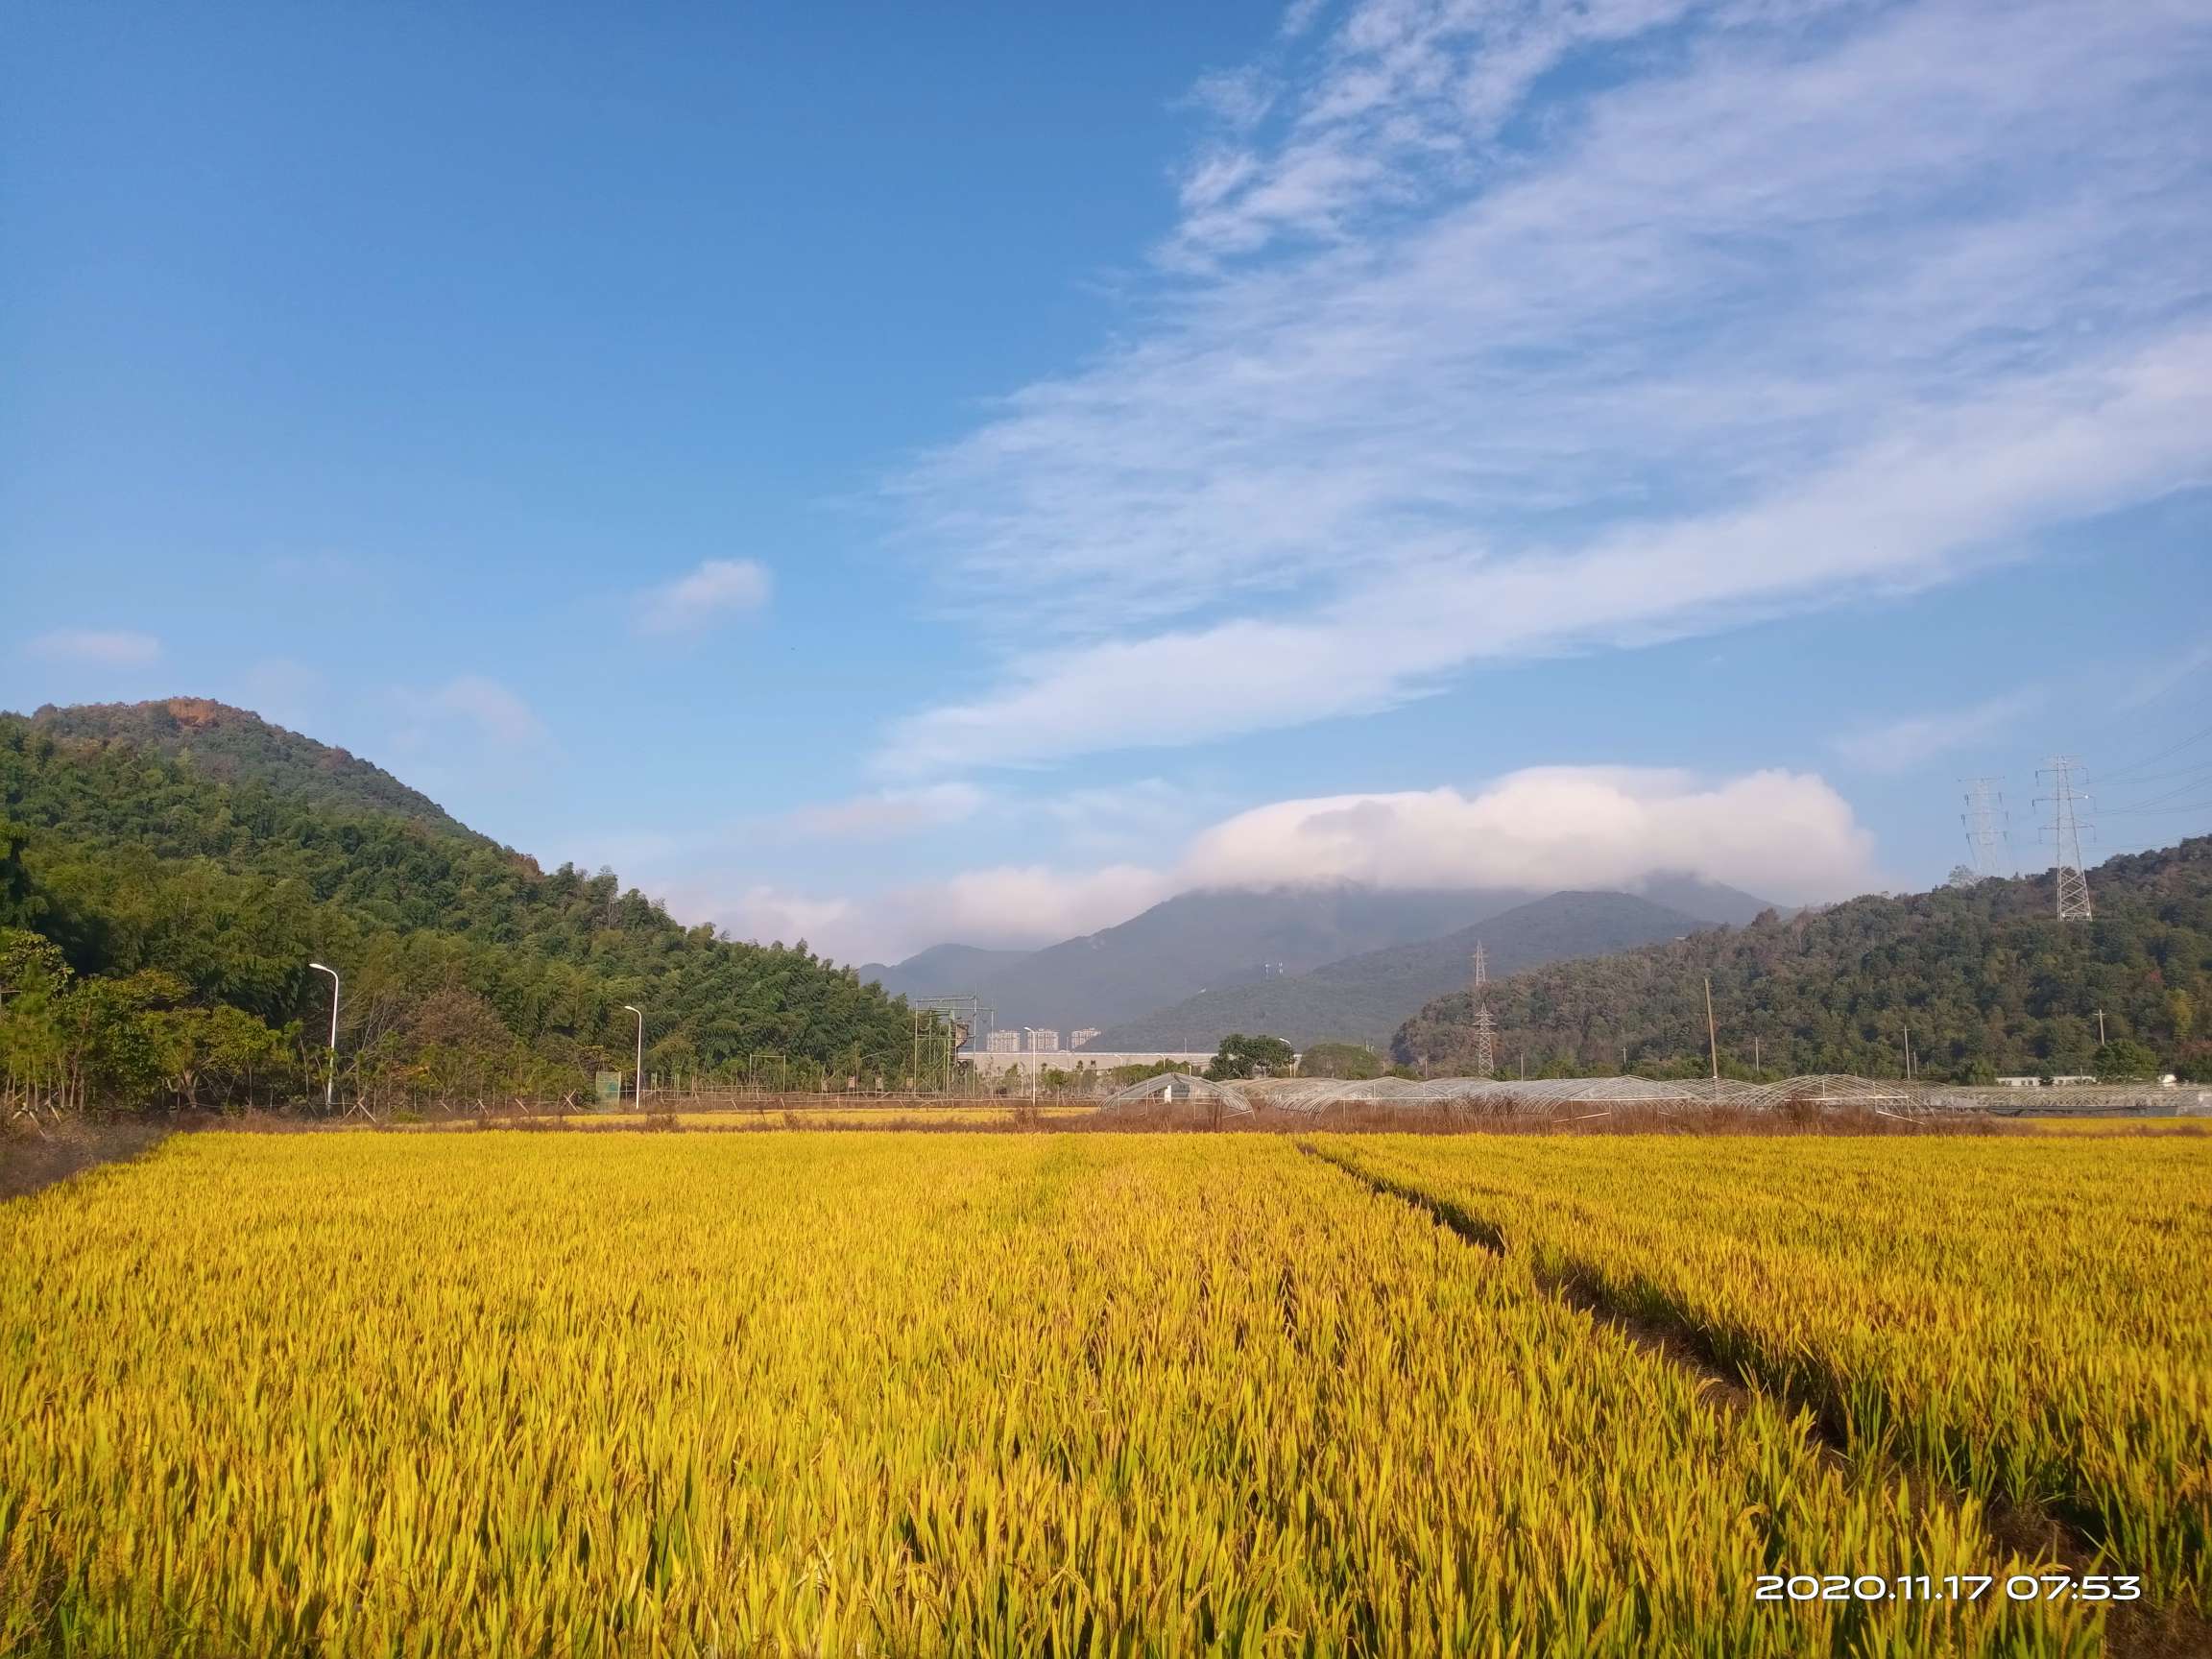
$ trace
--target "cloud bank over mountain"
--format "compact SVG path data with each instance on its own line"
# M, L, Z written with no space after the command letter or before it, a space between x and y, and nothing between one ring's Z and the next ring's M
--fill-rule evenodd
M1634 888L1648 877L1682 873L1791 902L1841 897L1876 884L1871 840L1840 795L1816 775L1768 770L1713 781L1670 769L1549 766L1516 772L1470 792L1455 788L1284 801L1239 812L1198 832L1172 863L1076 868L1015 864L962 871L938 883L832 899L758 886L732 896L685 895L740 936L806 940L843 959L895 960L940 940L985 946L1032 946L1096 930L1183 889L1354 881L1383 888Z

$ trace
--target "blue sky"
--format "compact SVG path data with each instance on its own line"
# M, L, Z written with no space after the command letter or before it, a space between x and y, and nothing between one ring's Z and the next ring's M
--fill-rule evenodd
M1033 943L1109 924L1182 884L1310 878L1597 886L1684 867L1791 901L1934 881L1960 857L1960 776L2000 775L2031 867L2035 765L2071 750L2096 781L2212 725L2212 13L2200 4L1611 0L1305 0L1281 6L1028 8L4 7L0 61L0 707L197 693L237 702L376 760L543 861L612 862L682 914L863 959L950 938ZM2159 786L2107 793L2104 851L2212 829L2211 790Z

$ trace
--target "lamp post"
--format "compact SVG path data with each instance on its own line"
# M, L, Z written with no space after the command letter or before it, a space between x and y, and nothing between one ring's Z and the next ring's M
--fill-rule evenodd
M642 1037L643 1020L642 1011L634 1005L624 1004L624 1008L637 1016L636 1076L636 1088L637 1109L642 1113L644 1102L644 1074L642 1069Z
M334 1105L335 1054L340 995L340 977L336 971L321 963L311 961L308 965L312 970L330 974L333 983L328 1042L328 1064L326 1077L325 1105L327 1110Z

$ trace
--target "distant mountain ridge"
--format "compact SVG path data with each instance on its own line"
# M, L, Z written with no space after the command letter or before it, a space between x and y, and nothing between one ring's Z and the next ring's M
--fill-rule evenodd
M897 964L864 963L856 971L863 982L879 982L886 995L916 998L972 993L998 974L1013 969L1035 953L1020 950L993 950L950 943L934 946Z
M31 729L59 739L128 743L180 760L201 776L222 783L249 783L282 792L311 805L412 820L443 833L486 841L430 799L368 760L269 722L252 711L204 698L172 697L137 704L42 705L29 718Z
M1599 955L1690 933L1707 924L1635 895L1612 892L1561 892L1499 913L1437 938L1378 950L1322 965L1309 973L1208 992L1104 1031L1094 1046L1104 1050L1214 1047L1232 1031L1280 1036L1301 1048L1331 1039L1383 1046L1401 1024L1432 999L1467 983L1475 946L1483 945L1490 973L1497 976L1569 957Z
M1276 986L1345 959L1440 938L1545 897L1517 889L1384 889L1348 881L1246 889L1210 888L1180 893L1112 927L1032 951L993 951L961 945L937 946L895 965L870 964L857 971L894 994L920 996L974 993L995 1010L998 1029L1033 1024L1061 1031L1094 1025L1108 1028L1088 1046L1109 1048L1116 1033L1196 997L1240 987ZM1660 876L1647 882L1637 902L1671 914L1672 928L1752 916L1769 907L1746 893L1691 877ZM1431 975L1416 982L1433 988L1407 1003L1400 991L1377 1000L1339 988L1334 1005L1360 1012L1359 1029L1382 1041L1429 996L1456 980ZM1599 927L1589 948L1613 949L1621 931ZM1622 921L1636 942L1672 934L1637 929L1642 923ZM1383 1009L1396 1010L1379 1028L1372 1023Z
M1246 890L1198 889L1173 896L1120 924L996 964L971 947L935 947L885 972L873 965L859 972L863 980L896 974L886 989L927 981L944 989L920 995L973 991L994 1009L998 1029L1029 1024L1060 1030L1114 1024L1208 988L1260 980L1276 963L1296 974L1346 955L1416 940L1508 907L1528 896L1515 892L1386 890L1342 882ZM963 966L983 969L970 983L950 983L944 970Z

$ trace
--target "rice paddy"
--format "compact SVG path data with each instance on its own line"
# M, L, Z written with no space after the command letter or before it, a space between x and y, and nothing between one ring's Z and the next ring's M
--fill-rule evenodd
M1880 1653L2096 1654L2128 1627L2083 1595L2035 1589L2080 1571L2140 1575L2147 1602L2193 1620L2204 1564L2206 1151L2185 1141L1537 1141L1522 1138L797 1133L775 1135L195 1135L0 1208L0 1652L62 1654ZM1569 1269L1704 1328L1756 1386L1733 1390L1561 1293ZM2002 1521L1987 1500L2080 1502L2081 1533L2046 1539ZM1840 1455L1799 1395L1843 1377Z

